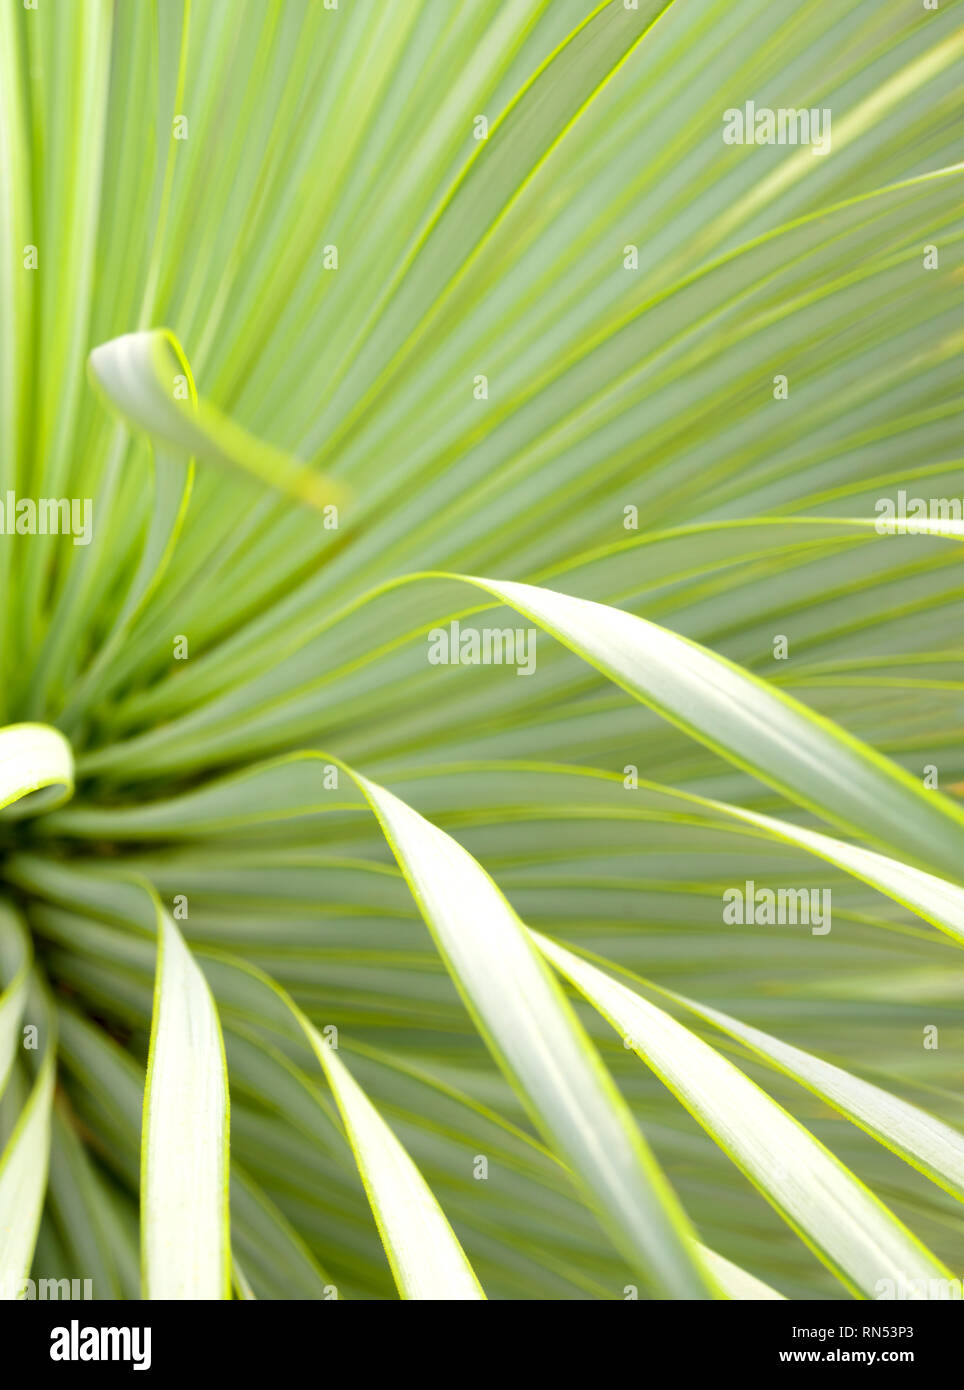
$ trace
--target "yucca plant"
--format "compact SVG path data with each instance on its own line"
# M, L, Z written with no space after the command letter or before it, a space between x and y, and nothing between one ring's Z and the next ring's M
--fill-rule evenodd
M960 4L847 0L483 0L0 0L0 891L0 1288L32 1298L40 1280L80 1279L95 1298L802 1298L959 1296L964 1246L961 1072L964 917L959 415L961 346ZM809 146L765 113L812 114Z

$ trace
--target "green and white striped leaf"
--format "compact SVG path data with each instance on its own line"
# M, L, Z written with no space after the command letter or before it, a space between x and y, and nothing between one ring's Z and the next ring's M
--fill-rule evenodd
M231 1018L255 1019L271 1030L298 1034L320 1066L331 1087L399 1293L403 1299L474 1300L485 1296L459 1242L439 1204L411 1158L351 1074L347 1066L283 989L261 972L237 958L218 952L204 951L201 960L223 1006L231 1009Z
M681 1298L711 1295L713 1284L701 1268L686 1217L591 1044L529 941L525 928L491 879L462 847L390 793L358 774L352 774L373 808L439 950L474 1020L543 1134L582 1185L616 1244L654 1286Z
M56 1051L51 1013L39 982L35 982L30 998L30 1021L36 1023L42 1042L40 1066L19 1117L0 1157L0 1299L11 1300L20 1298L23 1282L29 1275L42 1212L50 1152L52 1100L54 1092Z
M157 969L143 1120L142 1151L142 1250L144 1297L152 1299L219 1299L230 1297L230 1249L228 1199L229 1106L227 1074L219 1020L206 982L169 915L159 910Z
M348 1134L399 1292L405 1299L472 1300L484 1298L484 1293L441 1208L410 1157L354 1079L346 1065L309 1024L305 1029L331 1086Z
M728 1060L664 1012L600 970L539 933L532 935L547 958L577 987L656 1074L813 1250L856 1296L879 1298L884 1282L951 1279L950 1271L843 1165L799 1123Z
M903 851L950 874L959 873L964 811L947 797L925 790L921 783L872 749L779 690L702 646L633 614L604 605L527 584L474 578L468 580L539 624L616 682L693 736L797 802L843 828Z
M723 812L778 839L793 843L862 880L932 923L959 944L964 944L964 890L956 884L893 858L796 825L744 809L718 803Z
M807 1052L740 1021L723 1012L669 991L660 991L684 1008L751 1049L754 1053L800 1083L964 1202L964 1135L933 1116L889 1092Z

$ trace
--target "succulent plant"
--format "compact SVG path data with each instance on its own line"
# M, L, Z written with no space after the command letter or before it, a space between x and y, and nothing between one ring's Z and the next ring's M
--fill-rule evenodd
M476 0L0 0L0 1293L34 1298L40 1281L74 1280L93 1298L801 1298L961 1296L963 895L961 322L960 5L841 0Z

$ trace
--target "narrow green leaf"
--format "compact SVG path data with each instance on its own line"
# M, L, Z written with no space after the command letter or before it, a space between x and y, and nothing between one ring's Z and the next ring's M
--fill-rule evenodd
M59 1234L75 1265L92 1284L93 1296L99 1299L115 1299L122 1296L113 1244L116 1233L116 1226L99 1178L92 1165L85 1145L77 1130L71 1108L59 1093L54 1102L48 1190L48 1208L55 1217Z
M53 1018L39 981L35 981L31 996L43 1042L42 1061L29 1095L0 1159L0 1300L12 1300L18 1298L21 1282L29 1276L42 1210L50 1155L51 1113L54 1090L56 1053L53 1032Z
M113 407L132 425L147 432L153 439L189 457L195 455L221 466L238 468L308 504L321 507L340 501L343 492L326 478L271 445L252 437L205 399L193 399L189 388L190 370L184 352L174 335L167 330L151 330L124 335L94 348L89 357L89 374Z
M659 992L738 1041L815 1094L954 1195L964 1201L964 1136L923 1110L837 1066L706 1005L661 988Z
M228 1201L229 1100L224 1050L217 1013L206 982L169 915L158 909L158 953L153 1017L144 1104L142 1148L142 1252L144 1297L152 1299L217 1299L230 1297L231 1277Z
M652 1286L677 1297L696 1298L714 1295L714 1283L701 1264L689 1222L595 1050L531 942L526 929L490 877L459 844L383 788L356 773L351 774L373 808L441 954L479 1030L541 1130L580 1182L615 1243Z
M241 960L216 951L203 951L202 958L223 1005L229 998L234 1009L246 1016L265 1017L267 1000L267 1021L278 1027L277 1007L280 1003L284 1022L293 1021L316 1058L331 1086L399 1293L405 1299L472 1300L486 1297L446 1216L412 1159L338 1056L285 991L261 971Z
M726 814L764 832L772 838L795 844L867 883L932 923L958 943L964 945L964 889L942 878L890 857L787 822L738 807L716 803Z
M0 188L0 293L4 330L4 349L0 363L0 491L17 488L20 478L21 458L29 405L28 382L20 364L31 357L36 311L31 277L20 274L22 262L18 258L31 217L29 144L23 93L23 38L12 6L0 6L0 168L4 170ZM0 722L7 716L10 680L17 668L20 633L15 615L6 601L0 603ZM10 593L17 567L15 547L5 543L0 546L0 593Z
M542 951L623 1037L834 1274L857 1296L878 1297L880 1280L950 1279L950 1273L836 1157L727 1059L671 1017L599 969L538 933L531 933Z
M105 670L110 669L132 625L158 587L169 565L184 523L193 488L195 468L193 457L162 439L152 437L153 462L152 467L153 498L147 530L136 571L130 582L122 607L92 662L71 693L71 697L60 717L65 723L83 704ZM192 372L178 345L172 341L172 352L177 356L191 408L197 410L197 394ZM66 642L70 626L69 621L62 624L59 634L55 623L51 631ZM103 369L104 356L97 360ZM46 660L42 657L38 665L43 667Z
M329 1081L345 1125L399 1291L405 1299L470 1300L484 1298L483 1291L438 1202L412 1160L352 1076L347 1067L309 1024L306 1032Z
M960 872L964 810L937 791L929 791L897 765L791 697L728 660L671 631L623 610L526 584L465 576L466 581L502 600L537 623L618 684L696 738L795 801L849 831L872 838L956 877Z
M276 1298L289 1296L312 1301L322 1301L333 1288L330 1280L307 1245L263 1191L233 1159L231 1180L232 1246L234 1260L243 1252L245 1274L255 1297Z
M345 424L326 443L324 454L333 454L375 401L385 400L390 387L427 335L437 304L450 295L485 242L574 123L642 40L673 0L643 0L632 8L613 0L594 7L525 82L457 178L419 241L414 245L373 312L368 333L359 333L342 370L347 396L354 384L349 369L358 363L371 385L346 413ZM334 409L345 409L342 397L336 393Z
M20 1025L29 992L30 973L33 956L31 941L18 914L5 903L0 902L0 1017L0 1097L6 1084L20 1037Z

